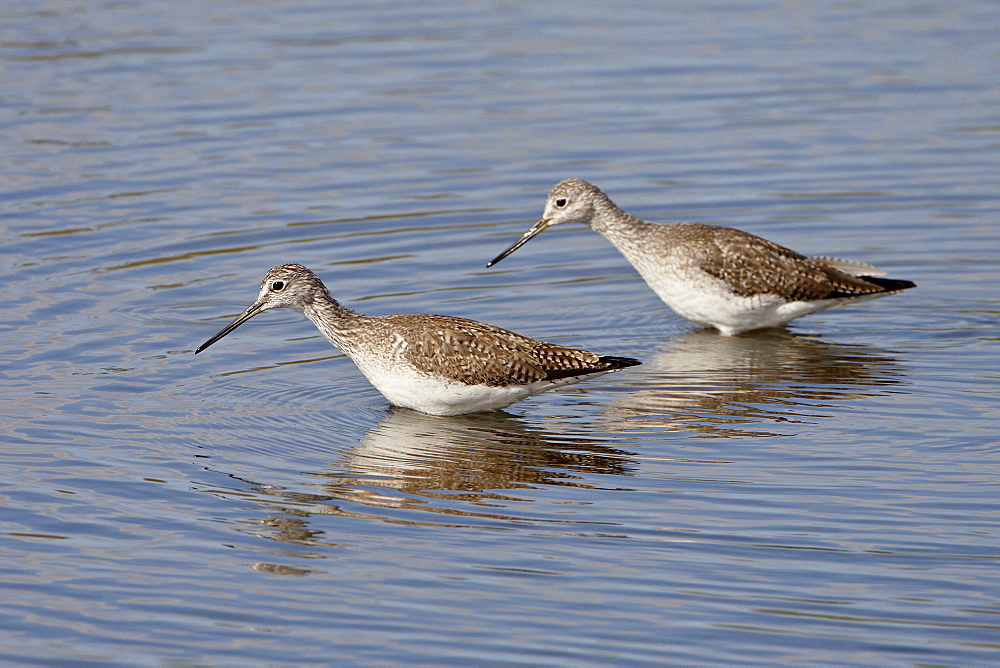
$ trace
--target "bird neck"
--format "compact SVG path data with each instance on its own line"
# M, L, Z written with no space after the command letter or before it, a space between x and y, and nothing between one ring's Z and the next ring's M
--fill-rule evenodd
M640 230L649 224L636 217L621 210L614 202L607 198L602 198L594 204L595 214L591 220L591 228L616 244L621 240L635 237Z
M323 333L326 338L339 347L351 334L357 327L360 320L365 319L362 315L342 305L327 293L319 293L301 308L302 313Z

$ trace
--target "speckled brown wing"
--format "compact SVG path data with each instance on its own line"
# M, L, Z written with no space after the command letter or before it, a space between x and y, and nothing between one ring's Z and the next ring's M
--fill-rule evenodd
M523 384L621 368L639 363L625 358L604 357L587 351L563 347L534 340L504 329L476 321L449 316L405 316L407 320L397 323L397 333L406 340L403 357L421 371L443 374L456 381L472 385L502 386L514 383Z
M885 287L865 277L853 276L822 262L821 258L810 258L765 239L732 228L713 228L713 234L705 239L706 251L701 267L707 273L728 283L735 294L746 297L758 294L774 294L791 301L829 299L871 294L886 291Z

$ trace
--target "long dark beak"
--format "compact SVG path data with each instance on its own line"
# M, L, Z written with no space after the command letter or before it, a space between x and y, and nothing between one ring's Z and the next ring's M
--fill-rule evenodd
M541 219L518 239L517 241L487 264L487 268L491 267L505 258L526 243L533 237L549 227L549 222L545 219Z
M236 318L228 325L194 351L196 355L230 333L242 324L254 316L260 313L264 310L262 302L256 302Z

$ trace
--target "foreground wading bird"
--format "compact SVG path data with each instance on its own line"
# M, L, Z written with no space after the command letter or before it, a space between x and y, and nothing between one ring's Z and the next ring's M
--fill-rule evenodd
M276 308L293 308L305 314L329 341L348 355L367 378L392 404L436 415L453 415L501 409L521 399L544 391L640 364L637 360L598 354L537 341L479 321L439 315L406 315L365 316L348 309L333 299L320 279L306 267L296 264L284 264L270 269L264 277L256 302L194 352L202 351L257 314Z
M759 237L735 229L696 223L652 224L625 213L599 188L580 179L565 179L550 191L541 219L517 241L486 265L491 267L548 227L571 222L585 223L608 239L627 259L662 300L679 315L697 323L714 327L727 336L759 328L779 326L798 317L840 305L885 296L916 286L912 281L882 278L886 273L868 264L825 257L808 257Z

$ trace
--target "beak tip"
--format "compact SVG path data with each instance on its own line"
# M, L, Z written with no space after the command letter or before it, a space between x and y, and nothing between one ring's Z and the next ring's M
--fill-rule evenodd
M211 338L205 342L194 351L194 355L200 353L227 335L255 315L266 309L261 306L260 301L251 306L228 325Z
M515 242L508 248L492 260L486 264L486 268L490 268L517 250L533 237L550 225L546 219L542 219L526 232Z

